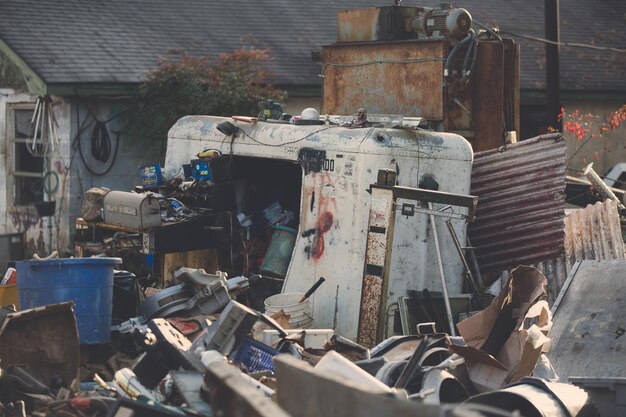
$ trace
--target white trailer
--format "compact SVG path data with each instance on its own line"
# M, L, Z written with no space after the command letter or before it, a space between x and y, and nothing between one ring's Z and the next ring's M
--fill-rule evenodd
M328 125L301 126L263 122L249 123L227 118L207 116L187 116L180 119L169 131L165 167L166 176L174 176L201 150L208 147L218 149L226 156L280 161L301 166L298 234L283 288L284 292L305 291L322 275L326 280L312 298L315 328L332 328L345 337L356 339L358 334L372 197L368 190L376 182L379 170L391 170L397 173L397 186L415 187L428 176L436 181L440 192L469 195L473 153L470 144L460 135L409 128L387 128L377 127L351 128ZM409 290L429 289L433 291L442 291L428 215L417 212L413 215L401 215L402 199L397 204L389 262L384 273L385 284L381 310L383 314ZM452 297L462 293L463 267L442 217L436 220L448 291ZM455 219L453 224L460 241L465 243L466 231L465 220ZM236 127L233 135L226 135L216 128L218 124L226 120ZM454 207L456 213L467 215L467 209ZM286 178L275 177L277 188Z

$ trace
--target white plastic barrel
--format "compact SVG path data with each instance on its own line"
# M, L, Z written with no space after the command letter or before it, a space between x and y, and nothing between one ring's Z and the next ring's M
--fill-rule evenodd
M300 329L311 328L313 323L311 306L310 302L310 298L300 303L300 299L304 296L304 293L298 292L291 292L289 293L283 293L274 295L266 299L264 303L266 313L271 316L282 309L286 314L290 315L289 324L292 329Z

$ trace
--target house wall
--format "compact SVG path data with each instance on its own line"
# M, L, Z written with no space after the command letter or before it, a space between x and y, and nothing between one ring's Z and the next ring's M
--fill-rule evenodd
M608 131L601 136L592 138L588 135L580 141L574 135L565 133L567 140L568 170L568 175L580 176L581 172L588 163L593 162L594 170L603 177L615 164L626 161L626 126L622 125L613 131ZM625 101L578 101L572 100L564 103L565 113L570 114L576 110L581 114L589 113L600 118L595 123L606 120L607 115L625 104Z
M36 253L43 256L57 249L62 255L73 254L73 239L75 228L75 219L80 216L84 192L91 187L107 187L111 189L130 191L134 185L138 183L137 169L139 165L152 163L162 158L139 145L130 143L125 137L120 119L110 120L106 125L111 137L112 153L119 139L118 151L110 171L105 175L95 175L88 170L87 166L97 173L102 173L109 166L111 159L105 163L98 162L92 156L90 146L94 120L107 121L124 107L121 102L112 100L53 97L53 108L58 125L59 145L49 158L48 169L55 172L59 178L59 187L48 199L56 201L56 214L51 220L39 217L34 207L16 207L13 203L13 193L11 163L13 156L12 144L9 139L8 115L12 104L30 104L34 107L37 97L9 89L0 89L0 234L15 233L24 233L25 249L25 256L29 257ZM84 159L78 152L78 136L80 136Z
M53 98L53 108L58 125L59 144L49 156L44 169L55 172L58 176L59 182L56 191L43 199L56 202L56 212L53 217L45 218L39 217L34 207L30 206L17 207L14 203L13 170L12 160L14 151L9 132L14 127L9 122L9 114L13 105L35 105L37 98L32 95L15 91L11 89L0 89L0 233L24 233L25 251L26 256L31 256L34 252L43 255L51 252L50 248L63 250L70 246L70 240L68 220L66 215L69 197L69 173L68 169L70 158L69 122L70 106L64 99Z
M125 106L125 101L106 99L85 99L73 98L72 103L71 128L72 136L76 144L71 167L71 185L70 190L71 202L68 215L73 232L76 218L80 218L84 192L93 187L105 187L112 190L131 191L134 185L140 184L138 173L138 166L155 163L164 159L164 155L157 155L148 147L140 143L134 143L124 134L123 113ZM111 157L105 162L100 162L93 157L91 145L91 136L96 121L104 122L109 133L111 144ZM78 137L80 137L82 156L78 150ZM111 169L106 172L110 165Z

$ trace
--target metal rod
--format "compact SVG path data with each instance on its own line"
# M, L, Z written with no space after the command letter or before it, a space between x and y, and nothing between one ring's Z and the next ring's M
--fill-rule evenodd
M586 177L592 184L595 188L605 199L609 199L614 201L620 209L625 209L624 205L604 182L597 174L593 169L593 162L587 165L583 173Z
M430 337L426 336L427 337L420 338L416 347L411 357L407 363L404 367L393 388L405 388L414 372L419 365L420 361L427 349L430 341Z
M34 152L35 150L35 146L37 137L37 133L39 129L40 118L39 116L42 110L42 105L38 105L36 107L36 113L34 116L36 121L35 125L31 147ZM39 104L39 100L38 103Z
M465 237L468 245L469 253L470 262L471 261L478 280L478 284L482 287L485 285L480 271L480 267L478 263L477 259L475 255L475 249L471 244L469 237Z
M476 301L481 309L483 308L481 297L481 293L479 290L473 274L470 268L459 241L451 221L447 219L446 224L451 236L455 247L461 259L466 272L466 277L467 277L473 293L476 298Z
M431 214L429 216L432 229L437 261L437 264L441 281L445 307L451 334L452 336L456 336L449 298L447 288L443 267L442 259L438 237L437 230L435 222L435 216ZM428 209L433 210L432 203L428 202Z
M51 112L51 105L47 107L48 111L47 110L48 118L48 130L47 145L51 148L46 151L53 151L55 147L55 145L53 139L53 128Z

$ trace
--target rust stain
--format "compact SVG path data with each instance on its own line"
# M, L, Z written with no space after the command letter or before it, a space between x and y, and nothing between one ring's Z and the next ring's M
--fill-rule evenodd
M376 40L378 31L380 12L380 8L368 8L366 9L358 9L342 10L338 12L338 34L337 38L338 42L349 42L362 41L366 40L371 41Z
M534 138L509 146L505 151L493 150L476 153L472 173L471 194L479 197L475 220L468 228L470 242L476 249L476 255L482 272L492 276L521 264L532 264L561 256L564 252L565 182L566 145L559 133Z
M426 41L406 40L408 41L343 44L336 44L323 47L323 112L330 114L355 114L358 108L365 107L369 113L392 114L423 117L429 120L443 120L443 94L442 81L444 61L447 47L444 41Z
M361 309L359 321L358 337L357 342L368 348L372 347L376 344L378 323L380 312L380 301L382 298L383 280L378 276L365 275L363 282L361 301Z

